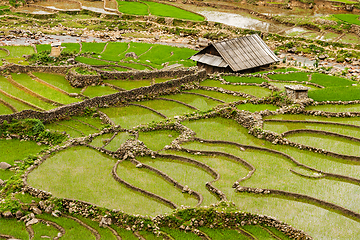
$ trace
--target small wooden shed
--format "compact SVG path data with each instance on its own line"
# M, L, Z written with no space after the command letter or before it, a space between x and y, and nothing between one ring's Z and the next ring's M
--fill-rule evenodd
M257 34L247 36L210 44L202 50L189 58L197 62L197 66L206 69L207 73L222 72L252 72L256 71L261 67L270 66L268 65L281 61L277 57Z
M51 46L51 51L50 56L53 57L59 57L61 53L61 42L54 42L56 43L52 43Z
M300 85L285 85L284 88L285 86L286 95L290 98L294 100L300 100L307 99L308 97L308 90L311 88Z

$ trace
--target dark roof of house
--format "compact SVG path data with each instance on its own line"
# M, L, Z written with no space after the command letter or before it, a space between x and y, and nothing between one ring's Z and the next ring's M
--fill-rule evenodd
M266 65L280 61L277 57L257 34L247 36L238 38L219 42L210 44L215 47L218 52L225 63L219 61L220 57L214 55L206 54L206 48L210 47L210 45L190 58L190 59L213 66L220 67L225 67L229 66L235 72L248 69Z

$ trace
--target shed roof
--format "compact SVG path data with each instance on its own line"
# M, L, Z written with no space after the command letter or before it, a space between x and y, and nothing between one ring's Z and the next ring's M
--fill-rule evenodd
M228 65L235 72L248 69L266 65L280 61L277 57L257 34L247 36L238 38L219 42L215 43L211 43L219 53L221 57ZM203 51L210 46L204 49L190 58L191 60L199 61L198 55L203 55L207 51ZM209 61L208 65L217 66L211 61ZM217 61L213 61L217 63Z
M227 67L228 65L224 60L222 57L209 54L205 53L206 54L198 54L191 57L192 60L207 64L212 66L221 67Z
M51 47L57 47L61 46L61 42L53 42L55 43L51 43Z
M296 91L307 91L311 88L300 85L285 85L284 87L288 89L290 89Z

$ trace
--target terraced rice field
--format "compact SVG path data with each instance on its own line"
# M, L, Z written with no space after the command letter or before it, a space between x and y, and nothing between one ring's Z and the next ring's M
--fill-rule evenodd
M156 16L166 17L170 17L180 19L190 20L197 21L203 21L204 17L200 15L178 8L169 4L165 4L156 2L144 1L134 2L130 2L118 1L118 10L123 13L133 15L148 15L150 14Z
M85 44L82 49L82 53L90 53L92 56L79 56L75 58L76 61L91 65L107 65L116 71L119 67L123 71L134 69L143 70L162 69L165 63L169 65L176 64L181 64L185 67L195 66L194 61L187 59L195 53L195 51L187 48L181 48L164 45L132 42L129 43L125 42L110 42L105 45L102 43L97 43ZM134 58L126 57L125 54L132 52L136 54L139 58ZM141 4L138 2L123 2L127 4Z
M246 77L243 81L239 78L227 84L216 79L206 79L193 89L182 89L174 94L160 95L154 98L96 109L90 115L72 116L66 119L44 124L46 131L65 134L70 147L49 154L45 161L28 174L27 182L30 186L50 192L53 197L77 200L108 209L118 209L129 215L139 214L152 217L162 214L168 214L185 206L194 207L208 207L222 200L235 203L231 211L242 211L274 217L306 232L315 239L356 239L360 234L359 200L360 117L323 117L304 114L280 114L280 107L265 101L273 92L260 83L260 78ZM62 75L43 73L11 74L0 78L1 99L18 110L29 109L45 110L92 97L105 95L167 81L172 79L124 80L107 80L101 85L79 89L71 87ZM36 216L41 221L26 228L24 224L0 217L0 233L21 239L55 237L60 231L65 239L96 239L100 236L105 239L139 239L163 239L152 232L140 231L129 231L130 227L112 225L108 228L99 228L98 223L75 214L56 217L44 213ZM221 228L197 227L197 231L211 239L290 239L282 233L273 228L262 225L243 225L233 229ZM0 139L0 150L4 155L1 160L14 166L29 155L33 155L50 148L45 144L38 144L34 141L28 141ZM291 73L284 75L270 75L269 84L295 76L327 88L351 87L352 81L310 73ZM360 112L358 104L346 105L326 105L308 106L305 110L334 112ZM162 227L158 230L174 239L199 239L198 234ZM266 140L260 135L263 129L293 144L288 145ZM13 200L31 204L31 200L41 201L26 194L17 193ZM259 133L253 135L245 126L254 119L258 122ZM11 180L16 173L12 169L0 171L0 179ZM4 114L14 111L1 102L0 111ZM262 116L266 110L274 111L272 116ZM144 52L145 45L134 45L132 51L138 47ZM313 87L310 91L317 92L320 87ZM249 188L256 189L257 193L245 190ZM102 52L101 47L93 52ZM252 87L242 83L252 83Z

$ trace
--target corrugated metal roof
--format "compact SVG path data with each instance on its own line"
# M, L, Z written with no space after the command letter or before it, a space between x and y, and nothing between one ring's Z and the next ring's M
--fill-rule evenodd
M273 63L280 61L276 56L259 36L255 34L243 37L215 43L213 45L218 51L219 53L229 65L233 71L238 71L261 66Z
M247 36L243 37L224 41L215 43L212 44L221 56L222 58L230 67L235 72L248 69L266 65L280 61L276 56L265 43L257 34ZM200 52L190 58L190 59L211 65L220 67L220 65L224 65L219 63L218 56L207 54L203 54L203 51ZM209 55L213 57L211 58L207 56L204 58L205 55ZM213 65L218 63L219 65Z
M228 66L228 65L224 60L222 57L209 54L205 53L206 54L198 54L191 57L189 58L192 60L196 61L213 66L220 67L224 67L224 68Z

